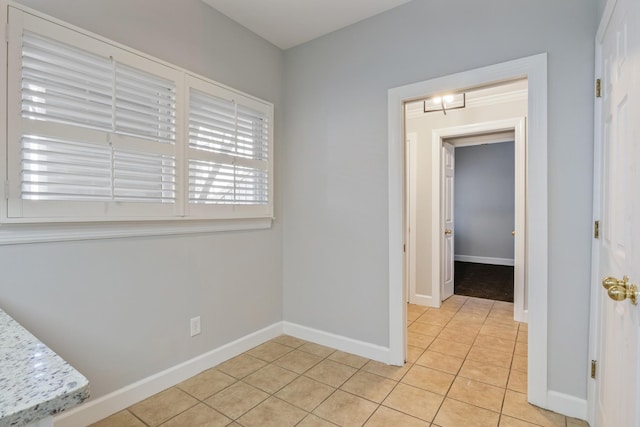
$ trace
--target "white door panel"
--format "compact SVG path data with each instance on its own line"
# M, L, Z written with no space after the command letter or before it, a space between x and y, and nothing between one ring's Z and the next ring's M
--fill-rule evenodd
M454 291L454 235L455 231L454 222L454 188L455 160L455 149L453 145L449 143L443 143L442 153L443 187L442 191L443 201L442 205L443 231L443 240L442 263L442 292L441 297L443 301L453 295Z
M602 235L598 241L599 265L599 278L611 276L620 279L628 275L632 284L640 281L640 178L640 151L638 147L640 132L640 106L638 99L640 92L638 85L640 50L640 37L638 32L639 4L634 0L617 0L603 37L601 49L604 95L602 99L601 128L602 153L600 159L601 182L599 192ZM638 403L640 398L640 364L638 357L640 338L640 310L629 299L615 301L608 297L607 291L598 284L594 289L599 293L599 306L593 315L597 317L596 350L599 366L595 390L595 426L600 427L639 427ZM612 288L623 289L620 284Z

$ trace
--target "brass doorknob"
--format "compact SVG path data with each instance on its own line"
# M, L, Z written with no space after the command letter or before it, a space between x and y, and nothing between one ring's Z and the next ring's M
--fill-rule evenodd
M639 294L637 286L629 283L628 277L624 276L622 280L610 276L604 278L602 282L604 288L607 289L608 296L615 301L623 301L628 298L635 306L638 302Z
M622 286L624 287L628 281L628 277L624 275L622 280L620 280L612 276L608 276L603 279L602 284L604 288L608 290L609 289L614 286Z
M450 229L446 229L445 228L444 233L446 236L452 235L452 230Z
M515 236L515 230L511 232L512 236Z

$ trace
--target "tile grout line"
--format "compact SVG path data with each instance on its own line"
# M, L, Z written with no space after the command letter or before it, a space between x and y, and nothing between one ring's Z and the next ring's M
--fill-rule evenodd
M151 427L145 421L140 418L135 414L127 408L125 410L147 427Z
M507 382L505 385L505 391L502 399L500 413L498 423L499 426L502 420L505 401L510 379L511 379L513 363L513 359L515 355L515 349L517 345L517 333L516 334L516 341L514 345L512 356L512 359L509 368L509 374L507 378ZM518 326L518 330L517 332L519 332L520 326L519 324Z
M434 422L444 403L447 398L473 406L485 410L495 413L495 412L483 407L458 400L453 397L449 396L452 387L459 375L461 368L468 359L468 355L476 344L478 338L481 330L491 316L490 315L494 308L496 302L493 302L488 309L486 314L481 317L484 317L481 328L475 335L473 341L472 341L463 361L447 391L441 404L432 421ZM517 336L514 342L514 346L512 350L511 359L509 366L509 374L505 387L499 387L504 390L504 392L499 413L497 411L498 419L498 425L502 416L502 411L503 407L509 380L511 373L511 368L513 361L513 357L515 354L515 348L517 341ZM455 317L456 314L461 313L462 308L466 305L469 300L468 298L455 312L448 322L442 327L441 331L443 331ZM429 346L423 350L423 354L428 350ZM474 312L470 314L477 316L481 316ZM518 332L520 327L518 324Z
M232 420L231 424L235 422L239 424L238 420L252 410L267 400L271 397L279 398L274 394L276 393L302 375L290 370L273 364L274 362L289 354L303 346L303 344L297 347L293 347L285 344L278 343L275 341L267 341L270 342L274 342L280 345L290 348L291 350L283 354L279 357L270 362L269 361L250 354L250 351L258 347L255 347L235 357L237 357L245 354L267 363L268 364L240 378L233 376L218 368L223 362L209 369L216 369L220 372L233 378L236 381L227 386L200 401L202 403L213 410L220 413L226 417ZM219 393L220 393L238 383L242 383L246 385L266 393L268 396L246 410L235 418L230 417L211 406L204 401L208 399ZM275 366L279 368L284 369L297 375L297 377L289 383L280 388L274 393L270 393L244 381L247 377L270 365ZM314 365L306 370L311 369ZM323 359L317 363L320 363ZM194 395L193 397L197 399Z
M238 420L271 397L281 400L286 403L304 411L306 414L296 425L303 421L306 418L319 406L338 390L337 388L326 398L312 409L312 411L308 411L293 404L294 403L287 402L274 395L276 393L283 389L294 381L303 376L314 381L316 380L305 375L309 371L324 361L338 350L334 350L325 356L321 356L317 354L300 349L306 344L303 344L294 349L306 353L321 357L319 361L301 373L299 373L283 368L281 368L293 372L298 376L296 378L276 391L275 393L266 392L269 396L253 407L249 409L235 419L234 421L240 424ZM271 364L283 357L285 355L269 363ZM333 386L318 381L319 383L327 385L333 388ZM246 383L248 385L254 387L253 385Z
M449 388L443 397L443 398L438 408L435 412L431 421L430 420L431 424L434 424L436 419L442 408L447 398L448 393L453 382L457 376L457 373ZM464 304L462 304L454 313L452 317L445 324L442 328L443 331L446 326L447 326L459 311L459 310ZM466 360L466 354L462 364L458 371L459 373L459 371ZM428 348L424 350L426 351L429 348L427 347ZM465 304L466 303L467 300L465 300ZM467 350L467 354L468 356L468 352Z
M475 307L470 302L474 300L466 296L464 302L452 305L441 311L447 317L446 321L439 324L418 321L429 312L429 308L419 312L415 318L407 323L407 329L417 323L425 324L438 328L438 332L435 336L414 332L418 335L425 336L432 340L423 347L414 346L417 354L405 363L407 369L398 377L391 378L365 369L373 360L364 358L366 362L358 367L348 363L344 360L340 361L330 358L339 352L335 349L323 356L314 352L301 349L304 345L310 343L303 340L303 343L296 346L284 344L275 340L270 341L287 348L286 352L273 359L267 356L256 356L248 351L244 353L267 364L240 378L229 374L222 370L218 371L233 378L234 382L226 386L209 396L200 399L176 385L172 386L178 390L195 399L196 403L183 411L162 422L161 426L202 403L219 414L221 412L204 402L208 399L239 383L255 388L266 394L265 398L233 419L229 417L232 423L236 422L240 425L239 419L272 397L302 411L304 416L296 425L302 423L310 414L332 424L334 423L314 413L313 412L339 391L374 404L374 408L364 421L365 424L383 407L406 415L413 418L425 420L414 415L383 404L397 388L401 384L433 393L430 389L426 389L421 386L415 386L409 383L403 382L414 367L421 367L431 369L453 377L444 394L435 393L443 398L432 418L425 422L434 423L448 398L483 410L495 412L487 408L460 400L450 396L453 386L458 378L472 381L504 390L498 415L498 424L502 420L506 394L509 390L509 382L514 372L515 356L522 325L518 323L514 345L510 353L511 357L505 387L499 387L491 384L460 376L462 368L469 359L469 355L474 348L491 350L491 347L482 347L479 343L480 334L497 339L507 340L501 336L481 333L483 327L490 326L501 329L512 329L507 324L501 325L500 320L504 318L497 309L495 301L488 306L482 305ZM302 377L332 387L333 391L326 397L309 410L300 407L277 396L278 393L295 381ZM468 347L460 365L456 368L455 373L417 363L428 351L450 357L456 357L430 349L437 338L463 345ZM393 381L393 386L378 402L343 388L350 380L360 373L364 373L388 380ZM247 377L269 366L281 369L294 374L294 378L273 392L264 390L245 381ZM311 370L326 360L355 370L336 387L306 375ZM469 315L483 319L470 342L456 341L443 336L443 332L456 328L465 322L465 318L457 318L459 322L455 322L458 315ZM275 364L280 360L297 350L321 358L301 372L294 371L289 368ZM132 412L129 408L124 408L127 412L146 426L152 427ZM564 416L564 426L568 426L568 418ZM493 366L501 367L497 364L489 363ZM210 368L217 369L220 364Z

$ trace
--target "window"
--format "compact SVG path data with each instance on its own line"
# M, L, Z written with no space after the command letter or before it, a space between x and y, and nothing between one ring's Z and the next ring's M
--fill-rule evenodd
M7 154L8 197L2 220L6 222L69 222L125 220L270 218L273 213L273 156L272 105L115 44L24 12L9 6Z
M234 210L239 216L251 216L268 211L271 199L269 184L271 174L269 156L270 148L269 140L270 128L269 111L264 106L252 100L196 78L189 78L189 112L188 116L189 138L188 151L189 211L195 215L206 215L213 208L219 210L220 205L224 205Z

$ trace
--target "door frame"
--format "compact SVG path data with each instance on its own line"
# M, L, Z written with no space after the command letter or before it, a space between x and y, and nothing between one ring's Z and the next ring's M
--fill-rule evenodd
M443 221L442 216L443 210L441 189L442 175L440 155L445 139L477 135L492 132L514 131L515 169L515 222L514 226L515 234L515 246L514 255L515 265L514 288L514 320L528 323L528 313L525 299L526 243L526 202L527 198L526 185L526 142L525 117L520 117L458 126L433 130L431 142L432 158L431 166L432 172L431 205L441 207L432 211L431 234L432 238L431 279L431 292L433 302L440 306L442 287L442 260L443 242L442 233Z
M407 184L405 202L405 245L405 278L408 282L407 285L407 302L415 304L425 305L423 300L424 296L417 294L416 287L416 247L415 230L417 229L416 220L416 206L417 194L416 190L417 180L417 144L418 138L417 133L411 132L406 134L405 145L405 165Z
M604 293L601 288L599 267L600 259L599 243L594 238L591 253L591 288L589 336L589 361L597 361L599 357L598 350L601 337L600 324L601 317L600 306ZM602 121L602 98L594 97L594 154L593 177L593 221L601 220L602 187L603 183L602 168L603 148ZM595 56L594 73L597 78L603 78L602 55L602 44L604 40L605 31L612 16L617 0L608 0L605 7L595 38ZM587 392L587 420L591 426L595 424L597 397L597 380L589 377Z
M548 205L547 112L547 53L528 57L389 89L388 94L388 175L389 267L389 364L404 365L407 348L406 337L406 293L404 275L404 178L404 103L434 94L455 89L477 87L482 85L523 78L528 79L528 138L527 167L528 195L532 202L527 208L527 271L529 319L528 401L544 408L549 407L547 374L548 368L547 358L548 346L547 336L548 318L547 298L548 292Z

